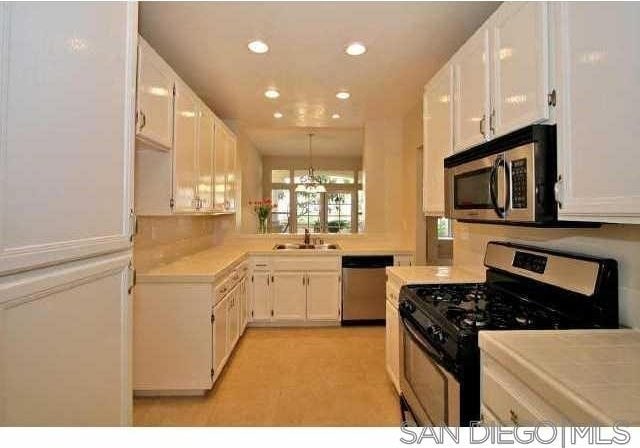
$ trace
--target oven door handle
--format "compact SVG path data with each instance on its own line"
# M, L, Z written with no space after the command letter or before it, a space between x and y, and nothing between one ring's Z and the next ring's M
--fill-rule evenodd
M507 164L503 157L498 156L496 159L492 167L490 175L490 198L495 212L500 218L504 218L506 209L508 205L509 196L510 198L508 171ZM499 206L497 200L498 178L497 179L498 169L502 166L505 171L505 202L504 207Z
M421 348L431 356L439 363L441 363L443 359L443 354L436 351L432 346L415 328L406 318L402 318L402 322L407 331L420 346Z

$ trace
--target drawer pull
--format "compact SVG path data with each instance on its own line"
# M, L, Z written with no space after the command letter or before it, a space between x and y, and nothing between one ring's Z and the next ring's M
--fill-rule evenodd
M519 425L519 422L518 415L512 410L509 411L510 415L510 419L513 424L517 426Z

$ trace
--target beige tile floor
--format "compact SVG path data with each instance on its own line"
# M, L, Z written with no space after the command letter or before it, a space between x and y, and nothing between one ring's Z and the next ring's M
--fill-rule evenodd
M275 329L249 328L240 341L233 356L213 389L203 397L139 398L134 399L134 426L164 425L169 426L398 426L400 421L398 398L386 374L384 356L384 327L347 327L339 328Z

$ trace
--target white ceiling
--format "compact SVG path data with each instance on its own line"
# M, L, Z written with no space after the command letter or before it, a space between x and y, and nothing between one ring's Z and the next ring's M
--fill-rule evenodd
M248 136L255 146L259 148L262 154L273 156L307 156L309 144L309 128L283 127L256 127L247 129ZM363 141L363 128L315 128L310 131L314 133L312 144L314 157L319 156L328 156L351 157L362 155Z
M242 120L257 136L269 134L279 138L281 134L264 130L273 127L361 127L369 119L401 116L420 101L423 86L437 70L491 13L499 4L495 2L378 2L288 2L140 2L140 32L220 118ZM360 57L347 56L343 48L353 40L367 44L368 52ZM270 45L269 53L259 55L248 52L247 42L260 38ZM282 95L276 100L265 99L264 91L270 87L276 87ZM256 144L261 151L278 143L262 137ZM335 93L343 88L353 95L346 101L335 99ZM286 115L277 121L273 116L276 110ZM330 118L334 112L343 117L337 121Z

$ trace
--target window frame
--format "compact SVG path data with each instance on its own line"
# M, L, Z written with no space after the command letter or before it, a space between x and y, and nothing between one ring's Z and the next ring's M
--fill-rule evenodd
M358 216L358 190L364 191L362 177L363 170L359 168L355 169L341 170L342 171L352 171L354 175L354 183L346 183L324 184L327 191L326 193L321 193L321 208L320 212L321 228L320 233L327 233L328 227L327 193L351 193L352 197L351 210L351 234L359 233ZM285 168L277 166L272 166L269 172L270 184L269 198L274 190L290 190L289 217L289 229L288 234L298 234L297 197L296 189L297 185L294 180L294 174L297 169L293 168ZM289 174L290 183L273 182L272 171L289 170ZM269 222L268 232L272 234L271 219ZM366 220L363 229L366 227ZM320 167L317 171L321 171Z

